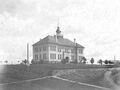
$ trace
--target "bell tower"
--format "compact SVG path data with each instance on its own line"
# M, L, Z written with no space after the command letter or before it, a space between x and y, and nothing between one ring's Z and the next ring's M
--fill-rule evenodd
M59 24L59 17L58 20L56 33L55 37L56 35L56 39L63 38L63 34L62 36Z
M63 34L62 36L60 28L58 25L56 32L57 39L62 38L63 38Z

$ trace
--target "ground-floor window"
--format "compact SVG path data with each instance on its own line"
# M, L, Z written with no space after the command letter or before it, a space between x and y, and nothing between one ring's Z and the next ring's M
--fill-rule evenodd
M58 54L58 60L61 60L62 59L62 55L60 54Z
M71 57L71 60L74 60L75 59L73 54Z
M83 59L82 58L82 56L79 56L79 60Z
M43 55L43 59L47 59L47 54L45 52Z
M51 53L50 55L50 59L56 59L56 54Z
M38 55L35 55L35 60L38 60Z
M42 59L42 55L40 53L39 58L40 61Z

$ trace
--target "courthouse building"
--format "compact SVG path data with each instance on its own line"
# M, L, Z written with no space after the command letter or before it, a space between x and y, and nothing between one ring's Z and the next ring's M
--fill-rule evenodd
M56 35L52 36L49 35L39 41L34 44L33 45L33 59L34 61L38 61L42 60L52 62L50 61L55 62L53 61L58 62L59 62L63 59L67 59L65 58L69 59L69 62L74 62L76 59L79 63L80 62L83 56L84 47L81 45L77 43L76 42L74 38L74 41L72 41L63 37L63 35L61 33L59 26L58 26L56 31Z

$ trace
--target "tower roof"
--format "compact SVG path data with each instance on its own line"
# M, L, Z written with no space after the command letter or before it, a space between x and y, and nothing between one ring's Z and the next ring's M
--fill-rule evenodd
M60 28L58 25L56 32L58 34L60 34L61 33Z

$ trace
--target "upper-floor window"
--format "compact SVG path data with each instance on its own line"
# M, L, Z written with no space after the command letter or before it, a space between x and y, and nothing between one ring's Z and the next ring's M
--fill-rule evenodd
M69 49L65 49L65 52L68 53L69 53Z
M38 52L38 48L36 46L35 48L35 52Z
M71 53L74 53L75 52L74 49L71 49Z
M45 45L43 48L43 51L46 51L47 49Z
M40 53L42 50L42 48L40 46L39 49Z
M61 52L61 48L58 48L58 52Z
M56 51L56 46L52 46L51 44L50 49L52 51Z
M50 55L50 59L56 59L56 54L51 53Z
M79 49L79 53L82 54L83 52L83 50L81 49Z

